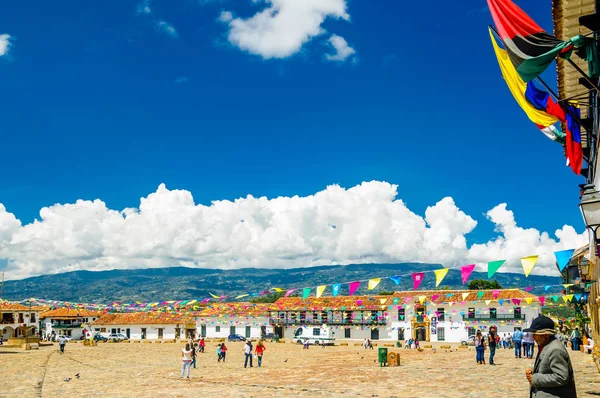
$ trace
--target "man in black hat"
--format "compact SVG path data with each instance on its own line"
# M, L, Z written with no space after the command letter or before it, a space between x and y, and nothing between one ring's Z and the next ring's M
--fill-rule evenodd
M576 391L573 370L568 352L562 343L555 338L555 326L553 320L545 316L540 316L532 321L531 327L523 331L533 333L533 337L538 346L538 353L535 361L533 370L528 369L526 372L526 377L530 383L530 397L541 398L553 397L576 398Z

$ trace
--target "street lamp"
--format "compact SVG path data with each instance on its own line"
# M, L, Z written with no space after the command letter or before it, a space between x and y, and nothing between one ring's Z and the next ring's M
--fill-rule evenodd
M586 184L584 187L584 191L581 197L581 200L579 205L587 228L591 230L593 234L595 253L598 257L598 244L596 232L600 226L600 192L598 192L593 184Z

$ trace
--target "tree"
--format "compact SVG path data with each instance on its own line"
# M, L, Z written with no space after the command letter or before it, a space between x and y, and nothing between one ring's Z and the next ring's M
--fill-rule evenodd
M249 301L252 303L272 303L276 302L279 298L281 298L285 296L286 292L274 292L260 297L257 297L253 298Z
M378 292L378 295L392 295L395 293L392 291L382 291Z
M493 282L488 280L482 279L478 279L476 280L472 280L468 285L468 289L471 290L481 290L498 289L502 289L502 286L495 279Z

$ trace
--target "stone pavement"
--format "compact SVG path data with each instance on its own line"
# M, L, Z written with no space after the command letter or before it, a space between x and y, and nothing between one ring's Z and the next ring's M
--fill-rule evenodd
M4 372L0 382L0 397L57 397L70 396L135 397L187 397L200 394L223 397L348 397L528 397L528 384L523 374L534 364L532 359L515 359L511 350L497 350L496 366L476 364L474 348L460 349L454 343L452 351L427 349L422 352L393 348L387 349L401 353L401 367L380 368L376 362L377 350L368 350L353 346L303 349L294 344L267 344L263 368L243 369L242 343L228 343L227 363L217 363L213 343L207 344L207 353L199 355L197 369L192 369L191 380L179 380L182 344L118 343L101 344L97 347L85 347L81 344L68 344L65 355L58 353L58 347L43 347L39 350L27 351L0 348L0 363ZM574 367L579 397L600 397L600 377L590 355L570 351Z

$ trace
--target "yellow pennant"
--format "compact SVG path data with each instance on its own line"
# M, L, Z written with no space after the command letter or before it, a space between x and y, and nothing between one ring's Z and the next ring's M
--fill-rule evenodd
M436 287L438 287L448 272L449 269L447 268L443 268L434 271L436 278Z
M532 256L522 257L521 260L522 266L526 277L528 277L534 267L535 266L539 256L538 255L534 255Z
M450 308L454 303L455 302L450 302L448 304Z
M530 305L532 303L533 299L534 298L526 298L525 301L528 302L526 303Z
M209 294L210 294L212 298L218 299L221 298L217 295L215 295L209 292Z
M327 286L325 285L321 285L316 288L316 298L317 298L321 297L322 293L323 293Z
M370 279L368 282L368 290L372 290L373 289L380 283L381 279L382 278L373 278L375 279Z
M388 299L380 299L380 303L383 304L385 304L387 300Z
M485 300L486 305L489 305L490 304L492 300Z
M468 297L470 293L462 293L462 297L463 301L467 298L465 297Z
M572 294L568 294L570 295L563 295L562 298L565 303L571 301L574 295Z
M423 304L426 298L426 296L422 295L424 296L419 296L419 300L421 304Z
M567 289L575 284L563 284L563 286L566 290Z
M280 288L276 287L274 288L269 289L272 290L276 292L283 292L287 290Z
M234 298L238 299L249 296L249 294L241 294L243 295L239 295Z

